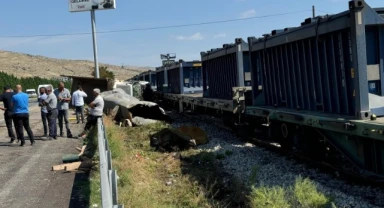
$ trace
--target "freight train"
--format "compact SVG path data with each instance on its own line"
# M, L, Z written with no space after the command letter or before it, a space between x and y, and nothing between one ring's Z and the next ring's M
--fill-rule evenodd
M372 8L363 0L348 1L348 10L337 14L305 19L300 26L275 30L258 38L248 37L247 42L238 37L233 44L225 44L220 48L212 49L201 53L201 61L181 61L159 67L153 72L154 76L149 82L157 88L156 93L159 99L177 104L180 112L187 109L196 110L214 110L222 115L225 120L239 126L245 126L249 134L262 131L264 135L279 142L281 147L289 149L296 148L323 157L331 150L337 151L359 168L378 176L384 176L384 26L384 8Z

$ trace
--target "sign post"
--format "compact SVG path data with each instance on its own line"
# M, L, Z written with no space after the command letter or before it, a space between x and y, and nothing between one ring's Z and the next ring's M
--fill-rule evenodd
M101 10L116 9L116 5L115 0L69 0L69 11L72 12L77 12L90 11L91 13L92 32L93 46L94 59L95 71L94 70L95 78L100 78L99 73L98 57L97 48L96 29L95 10Z

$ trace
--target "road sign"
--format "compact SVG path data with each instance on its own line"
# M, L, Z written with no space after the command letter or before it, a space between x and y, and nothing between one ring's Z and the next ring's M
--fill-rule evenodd
M116 5L115 0L69 0L69 11L72 12L79 12L95 10L103 10L116 9Z
M164 60L162 61L163 65L163 66L170 65L176 62L174 61L176 60Z

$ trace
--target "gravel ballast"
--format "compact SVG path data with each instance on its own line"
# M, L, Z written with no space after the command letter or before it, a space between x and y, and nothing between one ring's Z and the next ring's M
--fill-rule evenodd
M275 153L249 143L239 140L234 133L214 125L210 123L188 118L179 114L172 113L170 114L174 121L171 126L176 128L185 125L193 125L201 128L207 133L209 140L207 144L198 146L198 151L214 152L216 154L223 154L230 152L232 153L220 161L225 172L235 177L247 186L262 184L269 186L278 186L287 187L293 185L297 177L310 178L317 186L318 191L333 198L334 204L338 207L384 207L384 190L370 187L353 185L349 184L345 181L338 179L336 175L327 174L314 168L307 167L307 165L299 163L292 159L287 159L287 157L280 156ZM253 170L256 170L255 178L250 179Z

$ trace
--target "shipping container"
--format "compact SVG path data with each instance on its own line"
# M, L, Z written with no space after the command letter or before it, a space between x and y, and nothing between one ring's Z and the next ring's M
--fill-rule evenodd
M372 113L382 115L383 106L379 108L370 108L370 103L384 103L383 97L384 31L384 9L372 9L363 1L349 1L349 10L338 14L308 18L298 27L276 30L262 38L248 37L252 81L253 105L295 109L348 116L361 119L368 119ZM369 97L369 92L377 95Z
M156 81L157 91L159 92L166 93L168 92L167 77L167 73L166 66L161 66L163 67L157 67L156 70Z
M144 72L143 76L144 74L144 81L150 82L150 74L148 72Z
M206 52L201 52L203 80L203 96L207 98L224 99L228 100L232 99L232 91L233 87L251 86L251 76L249 62L248 44L238 37L233 44L224 44L222 48L212 49Z
M177 94L202 93L202 84L201 61L187 61L179 60L179 62L176 62L168 66L167 69L168 91L170 93Z
M140 72L139 81L145 81L145 74L143 71L141 74Z
M157 87L156 80L157 82L156 77L156 72L154 71L147 71L143 73L144 79L144 81L149 82L151 86L152 90L156 90Z

